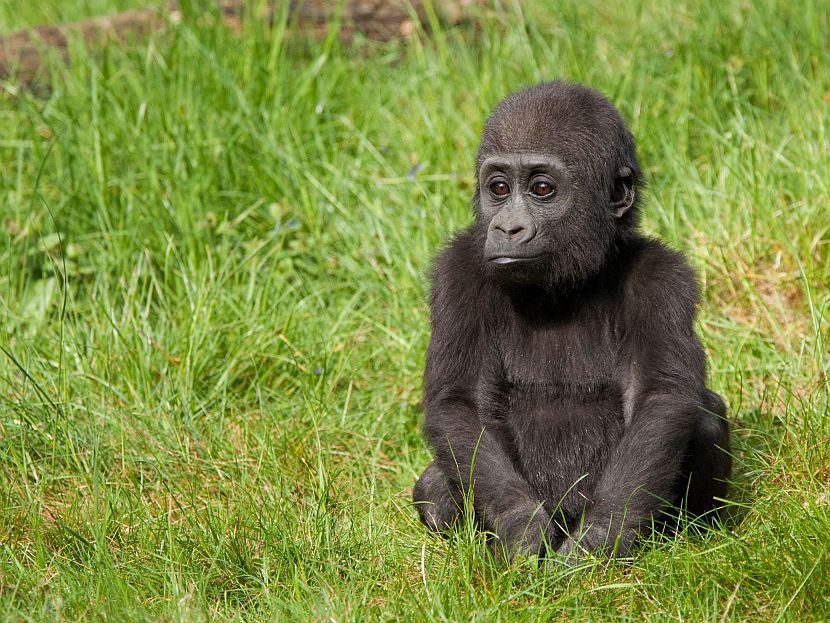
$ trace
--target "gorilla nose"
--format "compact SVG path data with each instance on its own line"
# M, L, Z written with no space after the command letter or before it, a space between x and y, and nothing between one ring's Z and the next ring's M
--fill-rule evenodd
M509 225L505 226L497 225L496 229L502 232L511 238L515 237L519 234L528 230L524 225L514 224Z
M522 213L506 214L502 211L494 217L491 223L491 230L504 240L517 244L521 244L526 243L533 239L536 234L536 229L535 224L528 213Z

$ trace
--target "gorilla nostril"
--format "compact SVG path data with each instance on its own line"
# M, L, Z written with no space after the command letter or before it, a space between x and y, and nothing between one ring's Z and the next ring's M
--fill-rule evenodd
M495 229L501 232L511 239L516 238L519 234L526 233L528 229L524 226L518 225L496 225Z
M528 228L523 228L521 231L521 235L519 236L517 241L522 244L530 242L535 236L535 230Z
M522 226L519 226L509 229L507 233L511 236L514 237L518 234L525 231L527 229L526 228Z

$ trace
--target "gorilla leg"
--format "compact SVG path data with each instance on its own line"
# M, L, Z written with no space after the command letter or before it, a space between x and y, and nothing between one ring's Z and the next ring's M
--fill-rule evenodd
M726 417L726 407L720 397L706 388L701 395L701 405L694 433L690 442L683 470L683 476L679 483L683 490L679 492L681 497L685 498L684 506L691 515L700 516L716 508L719 504L715 497L723 498L726 494L727 484L731 469L731 461L729 435L729 427Z
M417 508L421 522L431 530L439 532L447 532L459 518L462 513L462 504L463 497L454 484L449 481L435 463L431 463L418 480L413 490L413 500Z

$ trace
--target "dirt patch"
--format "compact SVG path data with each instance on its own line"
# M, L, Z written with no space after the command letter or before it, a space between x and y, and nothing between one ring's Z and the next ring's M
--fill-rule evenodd
M163 10L149 9L128 11L110 16L103 16L69 24L40 26L15 32L0 38L0 78L6 79L12 76L25 85L37 79L46 60L52 52L67 60L69 44L77 40L89 49L99 47L110 41L122 43L139 40L167 25L178 23L182 16L176 2L170 2ZM287 9L292 28L325 36L333 23L339 23L340 38L351 40L358 32L370 39L382 41L411 36L418 22L427 28L433 16L448 24L457 24L469 18L472 5L481 5L481 0L445 0L435 4L437 15L431 16L421 0L349 0L340 12L337 3L326 0L306 0L300 3L291 0ZM245 9L245 0L217 0L217 12L226 27L236 30L241 28L244 19L261 19L273 25L276 17L281 19L284 3L271 0L260 14L252 15Z

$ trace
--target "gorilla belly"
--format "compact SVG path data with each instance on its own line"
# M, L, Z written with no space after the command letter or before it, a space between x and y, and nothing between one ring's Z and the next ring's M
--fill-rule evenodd
M617 444L623 433L623 397L619 387L609 381L579 385L535 384L511 384L509 394L508 423L515 446L515 459L518 467L551 514L568 522L578 518L588 501L611 451Z

